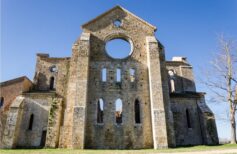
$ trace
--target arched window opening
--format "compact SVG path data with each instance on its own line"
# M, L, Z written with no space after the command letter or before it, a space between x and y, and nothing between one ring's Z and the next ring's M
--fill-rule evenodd
M4 97L1 97L0 100L0 108L3 107L4 103Z
M122 69L118 68L116 70L116 80L117 82L121 82L121 70Z
M116 122L117 124L121 124L122 122L122 100L121 99L117 99L115 102L115 112Z
M97 103L97 123L103 123L103 112L104 104L103 99L100 98Z
M54 77L51 77L50 80L50 90L54 90L54 84L55 80Z
M186 116L187 124L188 128L193 128L191 126L191 122L189 110L187 108L186 111Z
M140 110L140 104L139 100L136 99L135 102L134 106L135 114L135 123L141 123Z
M170 89L173 94L175 91L175 80L174 79L170 79Z
M33 126L34 116L35 115L31 114L29 122L29 125L28 130L32 130Z
M130 74L130 81L133 82L135 81L135 69L131 69L129 70Z
M168 71L169 77L169 82L170 88L170 92L174 93L175 91L175 71L174 70L170 70Z
M107 69L105 68L102 69L102 75L101 73L102 76L101 77L103 82L106 82L107 78Z

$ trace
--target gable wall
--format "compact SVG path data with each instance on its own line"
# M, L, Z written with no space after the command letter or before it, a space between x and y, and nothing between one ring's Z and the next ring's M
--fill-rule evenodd
M150 109L149 88L147 64L146 45L146 36L153 35L153 30L149 27L140 22L135 18L118 9L105 16L91 25L84 28L84 31L91 33L90 48L89 79L89 85L87 107L86 136L86 140L85 144L86 148L149 148L153 147L151 124ZM114 38L118 38L120 37L132 42L133 50L132 54L128 58L122 59L113 59L106 54L105 49L106 42ZM115 100L119 98L123 101L122 124L116 124L115 117ZM97 103L99 98L104 99L104 124L97 124ZM134 104L136 99L140 100L141 116L141 124L135 124L134 111ZM107 68L107 81L102 83L101 74L102 68ZM129 69L131 68L135 69L135 83L130 82L130 78ZM121 82L116 82L116 68L121 68ZM117 27L113 25L113 20L119 19L122 23L121 27Z

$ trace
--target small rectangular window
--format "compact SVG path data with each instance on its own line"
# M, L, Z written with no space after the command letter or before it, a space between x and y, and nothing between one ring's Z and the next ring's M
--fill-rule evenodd
M107 75L107 70L108 69L104 68L102 70L102 81L105 82L106 82L107 78L106 79Z
M117 82L121 82L121 69L119 68L117 68L116 73L116 80Z
M130 81L133 82L135 81L135 69L131 69L129 70L130 74Z

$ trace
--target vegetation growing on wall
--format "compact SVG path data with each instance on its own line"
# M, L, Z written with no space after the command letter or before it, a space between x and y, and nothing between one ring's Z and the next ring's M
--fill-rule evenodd
M57 98L53 98L52 101L51 108L50 106L49 119L49 126L50 126L54 125L55 121L54 119L55 119L57 108L58 110L58 102Z

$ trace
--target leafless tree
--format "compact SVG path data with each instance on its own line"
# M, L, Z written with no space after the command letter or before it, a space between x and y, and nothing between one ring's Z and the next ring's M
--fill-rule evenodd
M217 102L224 102L229 104L229 118L231 129L231 142L232 144L236 144L236 121L235 117L237 106L237 53L237 49L235 43L233 39L225 39L222 35L219 40L219 42L220 50L214 55L209 68L208 67L206 68L207 72L205 75L205 79L201 81L211 90L211 92L214 94L212 100L216 101Z

